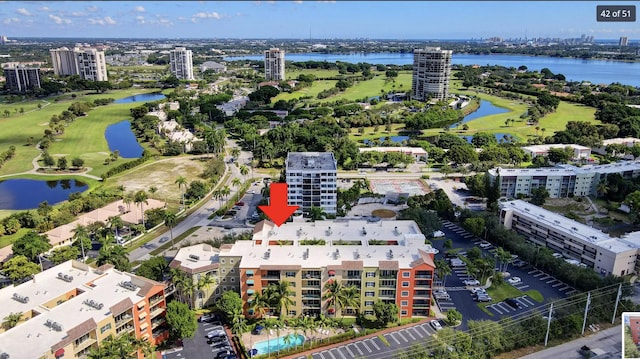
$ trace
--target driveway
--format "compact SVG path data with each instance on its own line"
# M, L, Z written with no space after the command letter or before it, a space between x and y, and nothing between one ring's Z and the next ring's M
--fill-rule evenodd
M206 334L213 329L214 324L198 322L198 326L197 331L193 338L188 338L183 340L183 350L176 351L171 353L167 353L163 355L163 359L179 359L214 358L220 350L216 348L216 344L212 343L211 344L207 343Z

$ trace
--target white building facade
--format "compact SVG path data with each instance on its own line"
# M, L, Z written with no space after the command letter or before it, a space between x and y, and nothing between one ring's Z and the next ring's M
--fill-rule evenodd
M447 98L449 91L449 85L451 68L452 50L442 50L438 47L429 47L421 49L414 49L412 89L412 99L422 101L432 98L439 100L443 100Z
M285 81L285 51L278 48L272 48L264 52L265 57L265 61L264 65L265 69L265 79L268 81L274 80L277 81Z
M72 49L63 47L56 49L51 49L50 52L54 73L59 76L66 76L79 75L81 79L92 81L108 81L108 77L106 67L105 53L94 48L82 47L76 47Z
M193 80L195 79L193 71L192 55L192 51L187 49L183 47L177 47L169 52L170 58L170 69L171 73L175 75L178 79L183 80Z
M337 212L337 164L333 153L329 152L290 152L287 157L286 164L286 180L288 187L288 201L289 205L296 205L300 206L297 212L308 213L312 207L320 207L329 215L335 215Z

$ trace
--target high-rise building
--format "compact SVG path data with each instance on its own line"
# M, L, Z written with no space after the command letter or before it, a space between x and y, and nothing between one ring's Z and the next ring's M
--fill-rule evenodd
M6 80L6 85L10 92L23 93L41 87L40 76L40 72L39 68L16 66L18 67L4 68L4 76Z
M84 48L76 47L72 49L64 47L57 49L51 49L50 51L52 62L52 66L56 75L61 76L66 76L79 75L81 79L92 81L108 81L108 77L106 67L105 53L94 48L82 47Z
M624 47L628 46L628 37L624 36L626 37L620 37L619 42L619 46Z
M170 69L171 73L175 75L178 79L185 80L193 80L195 79L193 71L192 55L192 51L188 50L184 47L176 47L175 49L170 51Z
M0 316L4 318L13 313L20 313L22 317L16 326L10 328L4 327L0 329L0 358L86 358L88 352L97 347L109 336L118 336L131 333L136 339L147 340L154 346L168 337L168 326L165 319L166 308L165 284L114 269L113 265L105 265L95 269L78 261L68 261L35 275L29 280L19 285L6 287L0 290Z
M443 100L447 98L449 89L449 84L451 68L452 50L442 50L438 47L426 47L428 48L414 50L413 74L412 87L412 99L423 101L432 98L439 100Z
M298 212L309 214L311 207L321 207L327 215L335 215L337 212L337 164L333 153L329 152L290 152L287 157L286 164L286 180L288 187L288 201L289 205L296 205L300 206Z
M270 81L274 80L277 81L281 81L285 80L285 51L278 48L272 48L264 52L265 56L265 80Z

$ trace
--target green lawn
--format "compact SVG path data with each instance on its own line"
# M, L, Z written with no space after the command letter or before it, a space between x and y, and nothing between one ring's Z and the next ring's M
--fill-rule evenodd
M400 131L404 130L404 124L392 124L392 129L389 134L385 129L386 125L380 125L378 131L373 131L375 130L375 126L364 127L364 134L358 133L359 128L354 128L350 129L349 138L350 140L361 142L366 139L376 139L380 137L394 136L398 135Z
M41 138L52 115L59 114L68 108L70 104L76 101L93 100L99 98L112 98L117 99L140 93L145 93L157 91L152 89L128 89L124 90L114 90L104 94L90 94L86 92L78 92L74 99L69 94L45 99L51 104L38 110L36 105L42 101L36 100L11 104L0 104L0 136L0 151L4 151L12 145L16 146L16 156L5 164L0 170L0 175L6 175L23 172L32 169L31 161L38 155L39 151L35 146L25 146L28 137L33 137L37 140ZM127 104L112 104L95 108L85 117L78 119L65 129L65 133L57 138L62 141L53 143L50 149L50 153L66 154L69 158L79 156L85 160L85 166L94 167L106 157L106 155L98 155L97 152L107 152L108 148L104 135L104 130L107 125L126 119L129 114L129 109L140 104L136 103ZM14 108L25 107L25 114L15 113ZM13 113L8 117L2 116L5 109L9 109ZM100 175L100 171L96 169L92 174ZM35 111L27 113L28 109L36 109Z
M361 81L357 83L343 92L324 100L336 100L345 99L351 101L358 101L366 97L380 96L382 89L386 92L395 91L401 92L406 91L410 91L411 87L411 74L406 72L399 74L395 81L388 81L386 77L382 74L377 75L373 79L365 81Z
M297 79L300 74L308 75L312 74L320 79L325 78L335 78L342 75L335 69L307 69L297 70L299 69L294 70L286 69L285 74L287 80L293 80ZM362 73L356 73L360 75Z
M277 95L271 102L274 103L280 100L290 100L295 98L299 98L307 96L311 96L315 100L317 96L320 92L334 87L337 81L333 80L317 80L313 82L312 86L301 89L301 90L290 93L284 92Z

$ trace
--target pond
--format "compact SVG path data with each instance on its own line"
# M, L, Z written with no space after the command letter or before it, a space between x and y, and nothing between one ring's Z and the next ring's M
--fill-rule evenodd
M70 194L76 192L82 192L88 189L88 184L73 179L55 180L12 179L8 180L0 181L0 209L15 210L23 210L37 208L41 202L46 201L51 205L67 200Z
M159 93L150 93L146 94L140 94L118 99L113 102L116 104L131 103L138 102L151 102L161 100L167 97L163 94Z
M411 138L408 136L390 136L390 141L394 143L400 143L404 141L407 141ZM379 140L381 143L385 141L386 137L380 137ZM371 141L367 139L366 139L362 141L366 144L369 144Z
M108 143L109 148L111 152L118 150L121 158L137 158L141 157L144 149L138 142L134 134L131 129L129 121L125 120L109 126L108 126L105 132L105 137Z
M519 139L518 138L510 134L500 133L494 133L494 135L496 139L499 143L508 142L515 142ZM467 135L463 136L459 136L467 140L467 142L471 143L473 136L471 135Z
M452 129L462 125L462 124L473 120L482 117L497 114L504 113L510 111L508 109L496 106L492 103L485 100L481 100L479 108L475 111L471 113L464 117L462 121L452 125L449 127Z

